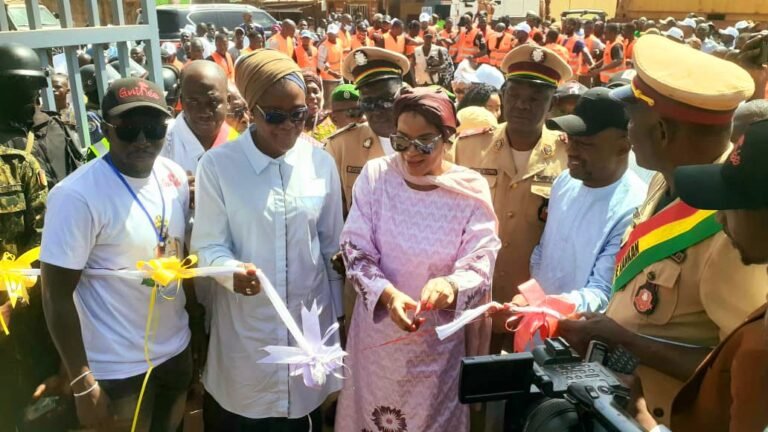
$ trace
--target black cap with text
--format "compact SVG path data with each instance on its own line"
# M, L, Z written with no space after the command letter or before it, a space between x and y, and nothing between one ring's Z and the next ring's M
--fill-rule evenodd
M118 116L125 112L136 108L143 107L154 108L168 116L171 116L166 103L163 89L153 82L139 78L122 78L114 81L109 87L102 100L101 106L103 114L108 118Z

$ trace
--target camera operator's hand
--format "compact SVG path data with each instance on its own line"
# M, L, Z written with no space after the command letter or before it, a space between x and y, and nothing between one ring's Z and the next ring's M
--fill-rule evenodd
M633 376L634 378L629 386L623 379L622 381L630 390L630 400L626 409L629 414L633 416L636 421L646 430L652 430L659 425L648 409L643 390L642 383L639 377Z
M580 315L582 319L578 319L578 316L571 319L566 319L558 321L558 329L559 335L565 339L580 355L585 356L590 340L599 340L611 346L619 345L622 341L631 337L634 334L603 314L591 313L584 313Z

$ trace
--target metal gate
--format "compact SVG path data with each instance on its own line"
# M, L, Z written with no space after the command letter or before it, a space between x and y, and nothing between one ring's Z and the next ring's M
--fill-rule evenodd
M25 0L25 4L30 30L11 31L5 6L0 8L0 44L9 43L17 43L35 49L45 69L52 70L50 55L53 49L63 49L65 55L71 95L80 140L86 148L91 144L88 131L82 80L79 73L78 55L77 50L82 46L92 45L94 53L101 54L103 49L112 43L116 43L119 61L118 71L124 78L128 76L129 58L128 41L144 41L147 63L148 79L162 85L162 69L159 50L159 38L155 0L140 0L141 10L141 24L126 24L123 0L109 0L112 6L113 24L107 27L101 24L98 2L103 0L85 0L88 19L88 27L75 27L72 12L71 2L67 0L58 0L58 12L61 29L44 29L41 20L39 0ZM107 65L103 55L94 55L93 59L96 71L96 79L99 98L103 98L107 85L105 69ZM55 106L50 76L48 86L42 93L43 107L48 110L55 111Z

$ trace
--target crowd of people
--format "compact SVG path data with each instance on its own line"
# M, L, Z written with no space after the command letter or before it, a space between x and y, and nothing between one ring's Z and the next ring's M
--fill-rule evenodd
M131 77L122 77L109 66L108 91L99 99L93 49L80 54L90 146L78 140L66 73L51 75L57 112L43 111L38 99L48 80L35 51L21 45L0 45L0 143L0 360L0 431L40 431L72 429L174 431L189 421L209 431L436 431L512 430L526 421L516 415L495 416L491 405L475 410L459 402L460 361L467 356L529 350L536 339L517 333L514 322L539 302L519 288L533 279L546 295L575 311L557 322L557 333L583 356L594 339L629 358L634 366L623 379L633 395L626 410L643 429L657 431L761 431L768 426L768 198L764 162L768 163L767 34L748 21L721 30L701 17L620 23L570 18L558 24L529 13L522 23L497 16L485 1L482 10L457 20L426 14L407 24L379 13L368 19L342 14L319 20L284 21L267 32L246 15L233 32L203 23L182 31L180 45L162 44L163 84L147 81L143 47L131 47ZM314 303L323 343L345 348L344 367L312 385L290 365L266 363L264 347L297 345L263 287L267 281L300 325ZM156 266L174 257L182 265L225 269L227 274L159 282L119 276L132 269ZM9 282L15 260L31 252L39 263L40 280L23 296ZM491 301L488 312L443 341L434 330Z

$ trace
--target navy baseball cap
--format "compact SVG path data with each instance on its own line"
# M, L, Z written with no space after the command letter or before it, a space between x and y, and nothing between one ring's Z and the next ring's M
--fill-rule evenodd
M691 206L699 209L716 210L745 209L759 209L768 208L768 146L768 119L750 125L742 140L734 146L733 150L725 162L721 164L695 165L678 167L675 171L675 187L681 199Z

